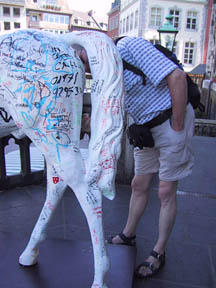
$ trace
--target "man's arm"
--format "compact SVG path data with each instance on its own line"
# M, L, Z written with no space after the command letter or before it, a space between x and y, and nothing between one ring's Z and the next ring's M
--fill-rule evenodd
M177 68L171 73L166 77L168 84L171 96L172 102L172 110L173 114L172 123L172 128L177 131L180 131L184 129L184 119L186 110L187 100L187 84L186 73L183 71Z

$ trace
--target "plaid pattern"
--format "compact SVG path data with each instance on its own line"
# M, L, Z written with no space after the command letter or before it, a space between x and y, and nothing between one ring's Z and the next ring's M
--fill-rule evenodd
M164 78L178 67L176 65L160 52L149 42L140 37L123 37L117 44L117 46L122 58L129 63L143 71L146 76L146 85L142 85L142 77L137 75L130 71L126 70L124 72L124 80L126 93L125 102L125 108L137 125L138 124L144 124L157 116L162 111L171 108L171 98L167 82Z

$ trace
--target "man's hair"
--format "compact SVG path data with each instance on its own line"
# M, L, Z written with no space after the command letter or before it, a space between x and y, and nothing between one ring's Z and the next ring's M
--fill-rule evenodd
M72 48L77 51L79 51L83 49L84 49L81 45L77 44L72 44Z

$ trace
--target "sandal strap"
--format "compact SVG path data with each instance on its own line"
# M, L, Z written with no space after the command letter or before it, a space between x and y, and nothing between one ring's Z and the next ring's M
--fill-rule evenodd
M150 254L150 255L158 260L159 260L160 263L164 263L165 261L165 252L162 254L159 253L153 250L152 250Z
M144 267L149 268L152 272L153 274L155 272L156 268L153 263L145 261L146 262L141 263L138 267L137 266L136 273L139 273L140 269L140 268Z
M125 236L123 232L119 233L118 235L122 241L126 244L133 245L136 243L135 238L136 240L136 236L133 236L129 237Z

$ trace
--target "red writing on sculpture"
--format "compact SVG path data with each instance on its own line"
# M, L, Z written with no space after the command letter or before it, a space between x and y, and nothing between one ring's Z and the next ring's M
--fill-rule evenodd
M114 102L112 106L112 111L113 115L115 115L119 114L120 107L119 100L115 99L117 100L114 100Z
M107 119L103 119L102 122L101 128L104 129L107 125Z
M112 156L108 159L103 160L99 165L102 166L103 169L115 169L116 161L115 157L114 155L110 155Z
M114 99L112 102L109 98L106 103L103 99L102 104L102 106L106 114L110 109L112 110L112 114L115 115L117 115L119 113L120 107L119 101L118 99Z
M47 207L51 210L55 209L54 208L54 207L50 201L47 203Z
M95 228L93 231L93 235L95 240L95 244L98 244L99 243L97 234Z
M16 126L21 129L23 126L21 123L17 122L16 121Z
M93 209L95 215L96 213L97 215L97 217L100 218L102 217L102 210L100 205L99 207L97 207Z
M59 177L54 176L53 178L52 176L53 183L55 184L59 183Z
M108 149L106 148L104 149L100 152L101 154L101 156L106 157L108 154Z

